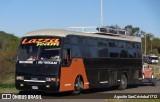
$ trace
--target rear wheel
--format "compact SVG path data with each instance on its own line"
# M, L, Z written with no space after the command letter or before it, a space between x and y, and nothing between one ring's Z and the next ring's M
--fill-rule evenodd
M74 86L74 88L73 95L77 95L80 94L84 87L83 81L82 80L80 76L78 76L75 81Z
M127 88L127 83L128 85L127 79L125 74L124 73L121 77L120 87L119 85L118 89L121 90L123 90Z

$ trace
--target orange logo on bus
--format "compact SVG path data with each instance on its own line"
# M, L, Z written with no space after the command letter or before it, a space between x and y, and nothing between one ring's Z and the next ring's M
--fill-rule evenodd
M28 40L28 38L24 38L26 39L23 39L22 44L35 44L33 43L38 44L35 46L59 46L60 45L60 41L59 40L61 39L55 38L44 38L32 39Z

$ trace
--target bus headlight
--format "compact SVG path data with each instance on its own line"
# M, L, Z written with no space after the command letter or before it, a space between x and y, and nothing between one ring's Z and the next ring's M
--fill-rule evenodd
M46 78L47 83L48 82L51 82L56 81L56 78Z
M22 76L16 76L16 80L24 80L24 77Z

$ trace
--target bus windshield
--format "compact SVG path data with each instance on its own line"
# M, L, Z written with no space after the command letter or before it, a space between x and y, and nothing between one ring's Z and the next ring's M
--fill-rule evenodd
M31 38L23 38L21 44L19 48L18 59L20 61L34 61L38 60L45 61L52 61L59 60L60 56L60 39L58 38L53 38L49 37L51 38L38 37L34 38L33 37Z

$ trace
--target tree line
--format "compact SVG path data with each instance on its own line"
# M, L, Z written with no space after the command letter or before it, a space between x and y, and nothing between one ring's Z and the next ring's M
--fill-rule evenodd
M1 31L0 32L0 79L4 77L2 76L4 76L9 73L11 73L15 71L15 60L17 55L17 51L20 39L20 38L17 37L12 34L9 34L5 32Z
M138 27L133 27L132 25L128 25L123 28L127 31L127 33L128 35L133 36L137 36L142 38L142 50L144 55L145 53L145 39L146 41L146 54L154 54L158 56L160 56L160 38L155 37L154 34L150 33L148 33L142 30Z

